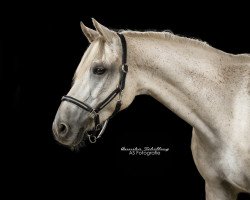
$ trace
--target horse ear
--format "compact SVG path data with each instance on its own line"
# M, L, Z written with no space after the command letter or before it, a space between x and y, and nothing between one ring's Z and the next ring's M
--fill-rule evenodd
M110 43L111 43L112 39L116 36L116 33L113 31L104 26L99 23L93 18L92 17L92 21L95 28L101 36L103 36L106 41Z
M86 27L83 23L84 22L80 22L80 24L82 31L90 43L94 41L96 38L100 36L98 32L90 28Z

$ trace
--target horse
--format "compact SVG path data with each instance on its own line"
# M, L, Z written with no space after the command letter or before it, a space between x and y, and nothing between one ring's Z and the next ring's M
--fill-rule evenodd
M191 146L192 153L195 164L199 172L205 181L206 200L235 200L240 192L250 193L250 54L230 54L215 48L199 40L179 36L169 32L160 32L148 31L144 32L125 30L116 32L92 19L95 30L87 27L81 22L81 28L83 33L89 41L90 45L85 52L74 75L72 87L66 96L64 96L56 114L52 127L55 139L62 144L74 148L84 145L85 141L95 142L102 134L110 117L129 106L137 95L145 94L151 96L160 102L193 127Z

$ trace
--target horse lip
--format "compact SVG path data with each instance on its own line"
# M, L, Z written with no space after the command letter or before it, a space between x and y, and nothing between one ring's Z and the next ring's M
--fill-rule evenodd
M77 134L76 138L75 138L70 146L74 146L74 147L79 145L83 140L85 135L86 135L87 131L82 131L80 130Z
M96 131L94 126L92 129L86 130L89 128L85 128L83 127L78 131L77 135L71 144L67 145L68 146L74 147L73 148L78 146L82 141L87 139L87 137L88 139L87 134L90 134ZM105 122L101 123L103 125L104 123Z

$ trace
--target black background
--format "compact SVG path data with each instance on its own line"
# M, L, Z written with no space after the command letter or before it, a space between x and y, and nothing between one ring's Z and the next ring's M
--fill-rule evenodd
M81 19L87 26L92 27L91 16L107 27L117 29L146 30L170 30L177 34L200 39L219 49L232 53L250 53L250 44L249 13L245 10L248 6L241 4L228 4L220 8L218 5L202 4L164 3L144 3L137 6L131 3L120 1L111 4L95 2L89 3L58 3L54 5L47 3L11 4L0 7L3 11L7 11L1 18L0 62L1 68L1 103L3 112L2 137L4 152L4 173L7 177L5 184L11 188L23 186L28 187L32 186L42 189L37 185L42 184L43 194L56 185L64 191L70 186L89 185L94 188L98 188L105 182L112 179L119 186L118 182L129 178L130 184L126 186L126 193L141 184L144 188L141 192L146 193L150 191L157 193L164 193L166 199L204 199L204 182L194 164L190 150L191 132L192 128L186 123L158 102L150 97L144 96L137 97L130 107L112 119L101 141L77 152L73 152L55 142L52 135L51 126L62 95L66 94L70 88L73 75L83 53L89 44L81 32L79 23ZM130 147L159 146L169 148L169 152L154 157L138 156L134 157L120 151L123 146ZM87 183L91 178L94 183ZM21 191L27 196L26 190ZM246 196L240 199L250 199ZM148 181L151 177L155 181ZM103 175L109 178L102 179ZM53 187L47 187L52 183Z

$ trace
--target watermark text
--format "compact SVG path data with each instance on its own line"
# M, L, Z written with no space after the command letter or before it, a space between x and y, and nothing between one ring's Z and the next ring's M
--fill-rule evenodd
M157 156L161 155L162 152L168 152L169 150L169 148L157 147L151 147L145 146L147 147L134 147L130 148L126 147L121 147L121 151L126 152L128 152L128 155L135 156Z

